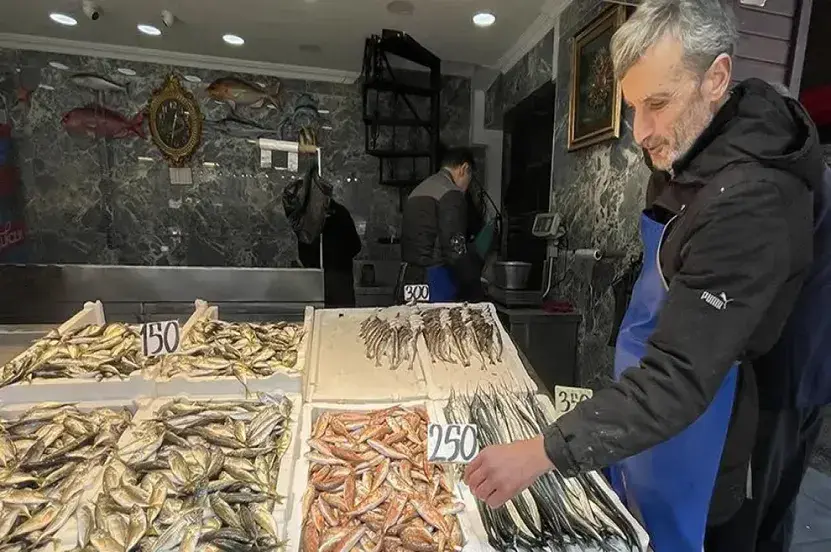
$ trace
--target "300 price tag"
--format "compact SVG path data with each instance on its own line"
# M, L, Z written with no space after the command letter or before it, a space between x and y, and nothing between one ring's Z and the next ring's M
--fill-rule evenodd
M555 408L558 412L563 413L567 412L575 408L580 402L589 399L593 396L593 390L584 388L563 386L555 386Z
M428 461L438 463L470 463L479 452L476 426L469 424L428 424Z
M144 355L148 357L169 354L178 350L180 343L180 327L177 319L172 321L152 322L142 325L141 330L142 351Z
M428 284L419 284L417 285L404 285L404 299L406 303L417 302L429 302L430 298L430 289Z

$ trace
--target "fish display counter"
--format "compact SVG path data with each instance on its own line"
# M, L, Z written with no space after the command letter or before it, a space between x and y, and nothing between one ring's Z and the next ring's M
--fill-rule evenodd
M154 395L154 385L142 372L146 360L142 353L137 326L119 323L106 324L102 302L86 302L83 308L68 320L39 339L0 368L0 402L5 404L32 403L50 398L83 401L130 399Z
M242 397L261 391L268 392L277 389L289 392L301 392L302 378L306 370L315 312L312 307L306 307L303 323L273 322L228 322L220 320L220 308L202 302L183 328L181 345L178 351L162 359L152 373L158 396L165 396L186 393L191 396L206 396L230 393L234 388Z
M79 549L78 536L85 532L86 522L93 514L99 493L95 484L112 458L119 439L129 426L134 415L141 406L132 401L125 406L111 406L99 401L73 405L57 403L5 406L0 412L0 460L3 466L3 476L0 480L0 540L21 551L46 550L57 552ZM136 531L131 523L124 528Z

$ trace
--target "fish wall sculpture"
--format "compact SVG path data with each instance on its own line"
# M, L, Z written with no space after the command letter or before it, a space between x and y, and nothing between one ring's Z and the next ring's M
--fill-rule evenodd
M207 89L207 93L212 99L229 104L234 111L237 106L245 106L254 108L269 107L276 109L282 108L279 98L280 89L278 84L277 89L272 92L256 84L234 77L222 77L212 82Z
M88 106L74 109L64 115L61 122L66 131L72 135L82 135L93 137L121 139L134 135L144 139L146 138L143 126L144 114L139 112L133 119L128 119L116 112L100 105L90 105Z

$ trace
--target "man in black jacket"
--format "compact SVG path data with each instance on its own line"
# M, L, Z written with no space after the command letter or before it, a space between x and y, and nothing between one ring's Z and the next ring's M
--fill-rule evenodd
M822 184L824 165L814 127L799 103L781 96L763 81L747 80L731 91L732 57L738 37L732 13L718 0L644 0L612 40L612 56L627 104L634 110L634 138L648 153L656 169L667 172L671 178L641 219L645 263L616 346L615 383L563 416L535 439L487 448L467 467L465 478L476 496L495 508L505 502L555 466L566 476L615 465L616 488L643 520L657 552L701 552L706 529L732 519L748 495L762 494L745 524L732 530L744 536L729 544L710 539L707 550L787 550L786 538L765 542L764 518L771 512L771 496L793 502L805 465L785 482L780 476L783 468L766 457L752 458L760 397L780 395L781 405L762 405L775 418L787 408L786 382L798 367L784 365L758 382L755 366L778 342L813 260L813 190ZM791 441L804 441L804 433L797 423L789 431Z
M353 220L347 208L331 198L326 214L321 236L309 244L298 242L298 258L304 268L321 268L321 238L322 236L322 259L324 274L324 305L329 308L346 308L355 306L353 260L361 251L362 245Z
M448 149L443 157L441 170L418 185L409 196L404 206L401 241L402 272L399 283L399 299L403 299L403 286L410 284L430 284L432 300L442 302L458 300L463 301L480 301L483 294L480 279L483 261L472 247L468 246L466 233L468 224L466 193L471 181L475 163L473 152L466 148Z

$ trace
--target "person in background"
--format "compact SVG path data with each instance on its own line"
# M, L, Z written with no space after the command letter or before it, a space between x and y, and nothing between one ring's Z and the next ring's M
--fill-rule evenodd
M615 34L611 44L614 71L634 116L633 135L656 169L665 172L669 179L651 193L653 202L640 216L644 261L617 339L613 383L562 416L537 438L485 448L466 468L465 480L475 495L492 507L501 506L555 466L565 477L608 467L615 490L643 523L657 552L788 552L793 508L816 432L817 406L831 400L831 349L827 336L831 295L831 182L813 124L799 102L781 96L769 84L753 78L731 87L738 32L732 11L720 0L644 0Z
M473 246L469 247L467 238L468 224L466 193L471 181L475 164L473 152L467 148L450 148L443 155L441 170L418 185L409 196L404 206L401 241L401 254L402 264L397 289L398 299L403 300L404 285L430 284L430 302L479 301L484 297L480 278L484 262Z
M343 308L355 306L353 259L360 253L362 246L355 224L347 208L331 198L322 230L322 256L324 275L324 300L327 308ZM310 244L298 243L298 259L304 268L320 268L321 248L321 237Z

